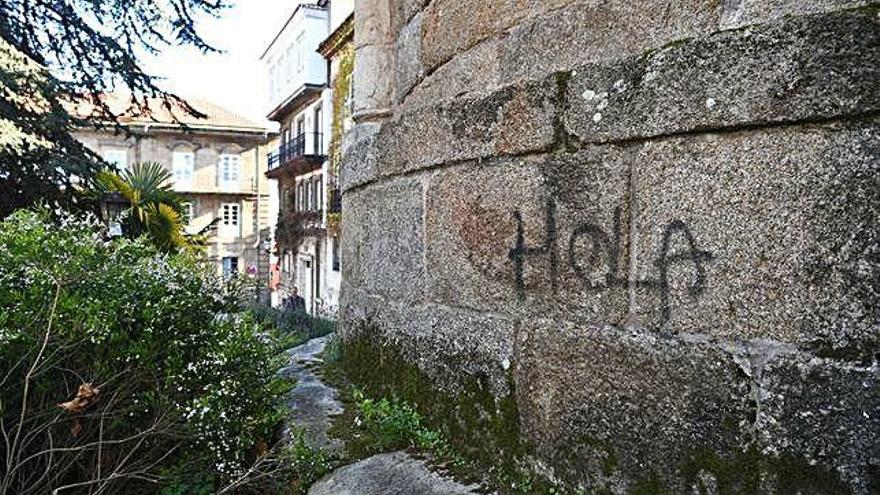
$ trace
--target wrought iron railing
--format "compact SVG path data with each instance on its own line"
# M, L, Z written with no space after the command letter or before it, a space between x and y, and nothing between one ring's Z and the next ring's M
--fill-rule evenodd
M270 170L278 167L296 158L309 155L320 156L324 154L323 149L323 144L322 133L305 133L299 135L285 143L281 144L277 151L268 154L268 167Z

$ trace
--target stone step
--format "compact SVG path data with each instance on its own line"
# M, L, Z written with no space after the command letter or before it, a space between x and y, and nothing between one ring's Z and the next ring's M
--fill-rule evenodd
M470 494L479 493L476 486L465 486L440 475L429 468L424 461L419 460L402 451L376 455L356 463L339 468L314 484L307 495L413 495Z

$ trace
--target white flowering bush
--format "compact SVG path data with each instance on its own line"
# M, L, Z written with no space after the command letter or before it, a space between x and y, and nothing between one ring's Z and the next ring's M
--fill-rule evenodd
M0 224L0 430L0 494L50 493L57 489L79 492L136 493L211 493L230 481L240 484L252 463L272 447L276 429L283 418L280 399L289 387L277 374L283 355L269 331L241 308L242 292L214 275L195 256L161 254L145 240L106 241L96 221L68 218L52 222L44 212L18 211ZM181 488L183 481L200 485Z

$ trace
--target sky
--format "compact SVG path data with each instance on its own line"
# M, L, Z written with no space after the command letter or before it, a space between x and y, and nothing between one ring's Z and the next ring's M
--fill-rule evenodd
M198 96L212 101L256 122L269 125L265 117L270 110L266 102L268 86L259 58L300 2L299 0L233 0L233 6L223 11L220 18L205 17L198 21L197 30L209 44L225 52L218 54L206 55L191 47L169 47L157 56L144 61L147 72L166 78L160 85L184 97Z

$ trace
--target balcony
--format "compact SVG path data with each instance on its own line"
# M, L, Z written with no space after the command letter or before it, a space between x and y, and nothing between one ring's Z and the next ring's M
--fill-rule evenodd
M278 178L283 175L288 174L295 176L310 172L319 169L326 158L323 149L323 137L321 133L304 133L281 145L277 151L268 154L268 171L266 175L271 178Z

